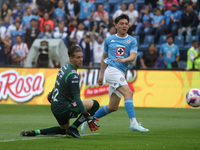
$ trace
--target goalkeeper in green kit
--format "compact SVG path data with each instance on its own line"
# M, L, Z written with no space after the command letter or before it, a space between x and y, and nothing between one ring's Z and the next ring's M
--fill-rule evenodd
M81 48L78 46L73 46L69 48L68 53L70 61L70 63L62 67L58 72L56 82L52 92L49 93L47 97L49 101L51 104L51 110L60 126L58 126L37 130L32 130L22 131L20 135L23 136L49 135L60 134L67 134L72 136L76 138L82 138L79 133L77 129L84 121L87 121L89 127L91 131L95 131L98 130L99 125L95 122L99 120L98 119L91 116L97 111L99 107L99 103L95 100L86 100L82 102L80 98L79 79L79 77L77 73L77 68L81 67L83 62L83 54ZM70 126L70 121L69 123L70 118L77 118L74 123ZM79 113L81 115L78 117Z

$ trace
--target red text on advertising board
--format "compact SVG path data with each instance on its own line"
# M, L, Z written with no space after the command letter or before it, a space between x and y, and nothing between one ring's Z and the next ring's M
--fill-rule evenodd
M37 73L37 74L33 76L34 75L29 74L25 76L21 76L14 70L9 70L11 71L6 71L2 73L0 73L0 100L3 99L7 100L8 96L12 99L17 102L25 102L29 100L35 96L35 95L39 95L43 92L44 76L42 73Z

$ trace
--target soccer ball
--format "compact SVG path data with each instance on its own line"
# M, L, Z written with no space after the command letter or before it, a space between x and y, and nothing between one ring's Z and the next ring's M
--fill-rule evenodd
M195 89L191 89L187 92L186 97L186 101L188 104L189 105L193 107L199 107L200 105L200 89L199 89L193 88Z

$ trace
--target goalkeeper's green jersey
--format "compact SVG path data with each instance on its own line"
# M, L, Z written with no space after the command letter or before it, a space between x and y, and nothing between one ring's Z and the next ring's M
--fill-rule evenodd
M86 110L80 98L79 79L79 75L77 74L77 70L75 66L73 64L69 63L70 64L67 64L60 69L57 75L57 77L54 88L52 94L52 99L51 108L54 113L59 114L60 114L68 110L69 105L73 102L76 102L77 106L79 109L79 113L83 113L87 111Z

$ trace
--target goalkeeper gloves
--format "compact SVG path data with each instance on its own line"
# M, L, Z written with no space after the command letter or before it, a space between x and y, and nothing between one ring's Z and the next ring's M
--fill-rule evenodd
M86 112L83 114L86 119L86 120L91 131L95 131L98 130L99 124L95 121L99 121L99 119L90 115L88 112Z
M52 101L52 92L49 92L49 94L47 96L48 101L51 103Z

